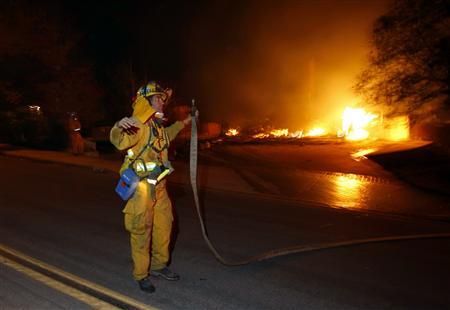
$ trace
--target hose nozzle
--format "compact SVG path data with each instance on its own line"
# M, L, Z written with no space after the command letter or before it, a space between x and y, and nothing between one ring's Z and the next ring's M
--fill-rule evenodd
M192 99L191 112L191 116L194 118L196 115L197 107L195 105L195 99Z

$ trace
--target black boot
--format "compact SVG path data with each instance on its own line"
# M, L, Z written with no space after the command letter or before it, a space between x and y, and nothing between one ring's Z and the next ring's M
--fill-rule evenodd
M180 279L180 276L176 273L172 272L169 268L165 267L164 268L157 270L151 270L150 275L153 276L160 277L170 281L176 281Z
M152 293L155 291L155 287L152 283L149 276L146 277L142 279L137 281L141 290L147 293Z

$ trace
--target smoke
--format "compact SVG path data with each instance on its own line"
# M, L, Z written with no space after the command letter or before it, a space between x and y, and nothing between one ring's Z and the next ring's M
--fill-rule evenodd
M231 125L259 122L268 118L275 126L287 126L293 129L334 118L343 110L344 106L354 103L351 88L354 79L364 65L370 45L369 41L372 22L386 9L388 0L361 1L357 0L328 1L324 0L307 1L246 1L243 5L220 1L213 2L198 13L186 41L188 66L186 70L185 81L190 93L198 97L202 113L214 121L227 122Z

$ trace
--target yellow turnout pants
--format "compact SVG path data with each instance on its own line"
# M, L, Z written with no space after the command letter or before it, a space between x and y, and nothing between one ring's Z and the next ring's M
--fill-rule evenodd
M125 228L130 234L131 253L134 266L133 271L133 275L134 279L139 280L144 278L148 275L149 269L156 270L166 267L169 257L169 247L173 218L171 201L167 193L165 180L158 184L155 191L156 199L153 199L150 185L146 180L142 180L139 184L133 196L127 203L123 211L125 214Z

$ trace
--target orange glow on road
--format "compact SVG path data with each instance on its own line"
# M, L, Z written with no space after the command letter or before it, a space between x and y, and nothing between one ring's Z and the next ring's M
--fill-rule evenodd
M343 175L338 175L333 178L333 181L335 188L334 194L335 198L335 204L340 207L351 208L349 209L360 208L363 204L363 202L366 190L367 182L363 180L356 175L350 174L341 174Z

